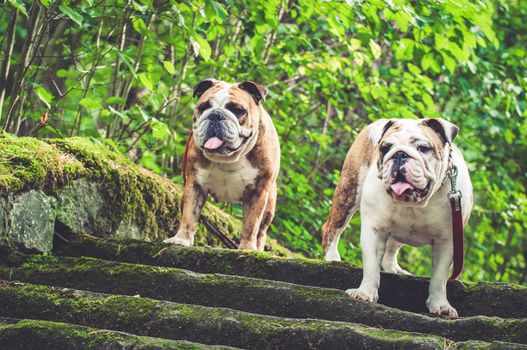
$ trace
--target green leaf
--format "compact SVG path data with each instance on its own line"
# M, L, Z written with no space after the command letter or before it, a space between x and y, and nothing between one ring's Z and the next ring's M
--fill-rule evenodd
M205 6L205 10L206 14L209 19L210 20L216 16L220 23L221 23L227 19L228 15L228 11L224 8L222 4L213 0L206 0Z
M428 53L424 55L421 62L421 66L423 70L427 70L431 69L433 72L438 73L442 70L438 62L435 57L433 52L428 52Z
M51 4L51 0L40 0L40 3L47 8L49 8L49 7Z
M125 122L129 121L130 118L125 114L116 110L116 109L111 106L108 106L108 109L113 113L119 117Z
M380 46L372 39L370 39L369 44L370 48L375 59L377 59L381 56L382 50Z
M103 108L100 102L96 100L89 97L85 97L79 101L80 105L81 105L84 107L92 109L103 109Z
M68 17L80 26L82 25L83 18L82 15L77 12L69 7L64 5L61 5L60 4L59 9L62 13Z
M152 81L149 78L145 73L140 73L137 75L140 81L148 90L153 91L154 89Z
M53 96L47 89L42 86L37 86L34 91L42 102L46 105L48 109L52 107L50 105L53 100Z
M122 98L117 96L113 96L106 99L105 103L106 105L113 104L122 104L126 101Z
M163 61L163 65L166 71L171 75L173 75L175 72L175 68L173 64L169 61Z
M443 62L444 64L451 74L453 74L455 71L457 65L455 60L447 54L442 52Z
M211 48L208 42L202 37L198 34L197 33L193 33L191 38L190 38L192 46L193 46L195 54L198 53L202 56L205 61L209 61L211 54Z
M28 17L28 14L25 5L22 0L8 0L9 4L19 11L27 17Z
M138 17L132 19L132 23L135 30L139 33L143 35L148 35L149 33L149 31L143 19Z

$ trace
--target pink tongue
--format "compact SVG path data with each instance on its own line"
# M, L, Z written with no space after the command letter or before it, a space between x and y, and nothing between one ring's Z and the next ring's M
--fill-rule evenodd
M208 139L204 145L205 148L210 150L214 150L218 148L222 145L223 145L224 141L216 137L210 137L212 138Z
M399 196L403 194L407 189L414 189L414 188L411 184L404 182L398 182L396 183L391 185L391 188L396 195Z

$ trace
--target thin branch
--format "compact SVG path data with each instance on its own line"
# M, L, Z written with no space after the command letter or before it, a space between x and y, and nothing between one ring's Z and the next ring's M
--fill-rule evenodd
M7 81L9 74L10 65L11 61L14 44L16 22L18 17L18 10L14 9L7 29L6 36L7 40L6 45L5 57L0 71L0 121L2 118L3 103L5 97Z

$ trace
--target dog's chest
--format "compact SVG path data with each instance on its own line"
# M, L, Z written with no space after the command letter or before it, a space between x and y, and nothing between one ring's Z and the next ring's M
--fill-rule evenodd
M258 175L258 169L253 166L245 157L234 163L212 163L208 168L197 168L197 181L199 185L218 200L233 203L237 203L242 201L244 193L248 186L254 186Z
M414 246L420 246L430 244L434 241L444 240L449 238L451 234L451 223L449 215L448 206L436 205L431 205L426 208L401 208L393 207L389 215L378 223L377 229L387 234L396 241Z

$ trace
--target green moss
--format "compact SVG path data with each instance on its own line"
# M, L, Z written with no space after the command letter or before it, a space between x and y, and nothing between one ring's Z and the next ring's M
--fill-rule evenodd
M0 185L0 195L7 193L14 193L28 189L39 188L50 190L65 183L70 180L74 179L86 174L86 170L83 164L73 157L69 157L52 146L33 138L11 136L7 134L3 134L0 138Z
M221 308L212 308L194 305L179 304L137 297L128 297L120 295L110 296L73 290L8 283L0 291L5 313L11 317L40 318L45 317L56 322L70 322L92 327L112 329L157 337L184 339L209 344L222 344L243 347L253 347L257 343L261 348L276 349L287 349L312 347L314 343L320 348L349 348L358 343L363 344L362 348L411 349L434 349L444 342L443 338L416 334L404 336L404 332L378 331L371 337L367 327L350 323L284 318L265 316Z
M140 336L103 329L99 329L68 324L64 323L36 320L22 320L13 324L0 326L0 342L2 346L11 349L19 349L36 348L44 350L47 349L70 348L81 349L134 349L138 350L143 349L154 349L158 350L169 349L193 349L216 348L225 348L187 342Z
M527 320L515 320L492 317L477 317L462 319L452 319L434 318L402 311L375 304L361 302L348 297L343 291L304 286L287 283L234 276L215 274L203 274L172 268L119 263L89 258L63 258L33 257L20 267L13 269L0 267L0 278L11 278L26 282L60 286L105 293L113 293L125 295L139 295L150 298L162 299L180 303L222 307L265 315L303 319L315 319L365 324L374 327L390 328L408 332L428 333L455 340L476 339L527 342L526 333ZM120 309L126 305L140 310L135 317L146 323L151 312L155 312L156 318L170 316L175 311L179 318L189 310L177 308L173 309L161 307L148 299L133 298L128 304L120 298L105 298L105 303L113 303L107 309ZM80 304L77 311L90 309L90 305ZM392 340L401 338L396 332L388 334ZM122 322L133 322L130 318ZM401 340L411 339L407 337Z

